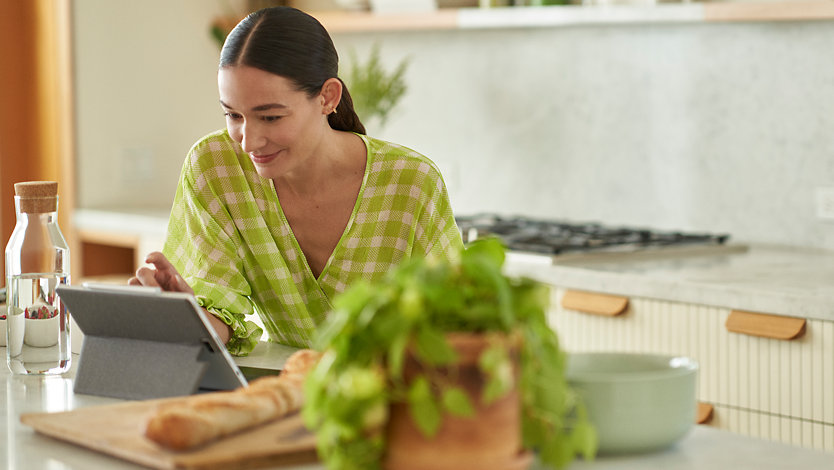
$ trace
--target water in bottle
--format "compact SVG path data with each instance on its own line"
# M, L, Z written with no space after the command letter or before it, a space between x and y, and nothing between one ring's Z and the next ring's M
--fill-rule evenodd
M70 327L69 314L56 293L57 286L70 283L69 248L57 224L57 182L36 181L15 184L15 204L17 223L6 247L7 315L7 364L14 374L59 374L68 370L71 362Z

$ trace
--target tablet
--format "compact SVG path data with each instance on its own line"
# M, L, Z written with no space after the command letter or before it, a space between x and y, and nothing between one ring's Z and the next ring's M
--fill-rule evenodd
M212 390L228 390L247 385L247 381L224 346L193 296L183 293L164 292L156 288L101 284L81 286L58 286L57 292L75 322L84 334L74 385L74 392L129 399L146 399L185 395Z

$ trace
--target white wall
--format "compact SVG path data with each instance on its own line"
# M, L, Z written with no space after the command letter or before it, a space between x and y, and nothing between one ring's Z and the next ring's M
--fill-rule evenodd
M834 26L831 22L619 26L333 35L344 62L352 49L363 53L379 40L388 65L410 55L407 97L384 129L369 129L370 134L406 144L434 159L444 172L456 212L464 214L486 211L618 224L732 233L736 240L834 248L834 225L815 218L814 191L817 186L834 186L834 61L826 60L834 43ZM224 124L216 99L215 71L218 51L207 35L207 25L224 3L201 0L143 1L76 0L80 204L84 206L169 206L183 157L195 139ZM154 181L144 178L130 155L150 151ZM117 174L112 182L101 176Z
M80 207L169 207L185 155L193 142L210 131L225 126L217 97L216 73L219 49L209 36L209 25L214 18L226 10L223 0L74 0L73 6L76 96L78 203Z
M460 213L487 211L620 224L730 233L738 240L834 248L834 224L819 221L815 216L814 189L834 182L834 62L826 59L834 43L834 26L831 22L710 25L613 26L371 35L336 35L340 50L366 50L379 39L390 63L410 54L409 93L399 115L391 119L381 136L413 146L433 158L445 173L456 210Z

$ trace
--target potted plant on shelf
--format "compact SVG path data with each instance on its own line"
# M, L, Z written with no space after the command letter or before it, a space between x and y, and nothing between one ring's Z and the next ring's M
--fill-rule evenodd
M375 124L381 127L385 125L389 114L399 102L407 90L407 86L404 78L409 62L408 58L402 59L390 72L384 68L380 56L380 44L374 43L365 62L360 61L355 50L349 51L350 61L346 72L345 81L351 95L356 113L365 124Z
M348 469L511 469L528 467L534 450L543 464L559 468L581 454L590 459L596 452L596 435L577 396L570 388L564 375L565 359L554 331L548 325L545 311L549 301L548 287L526 278L511 278L503 274L504 247L496 238L473 241L452 263L423 258L406 261L379 282L354 285L334 300L334 310L317 334L316 347L325 353L306 381L303 415L307 426L317 434L319 456L329 468Z

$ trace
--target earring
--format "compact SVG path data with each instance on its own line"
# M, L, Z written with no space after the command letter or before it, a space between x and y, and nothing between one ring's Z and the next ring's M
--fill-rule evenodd
M333 108L332 110L332 114L338 114L338 110L337 112L336 108Z

